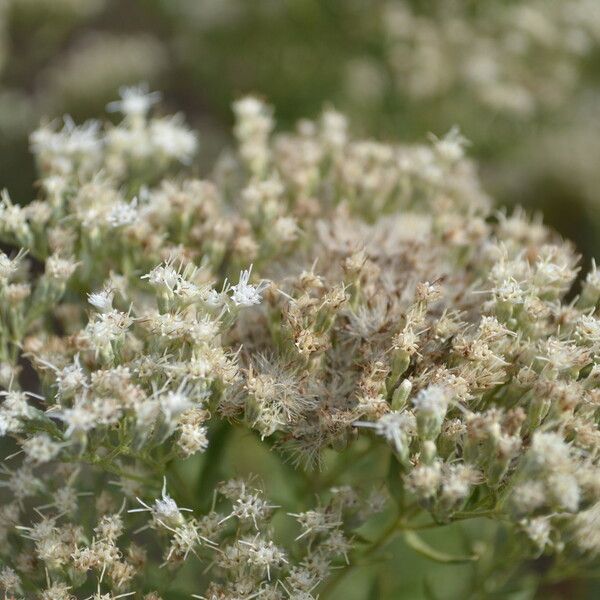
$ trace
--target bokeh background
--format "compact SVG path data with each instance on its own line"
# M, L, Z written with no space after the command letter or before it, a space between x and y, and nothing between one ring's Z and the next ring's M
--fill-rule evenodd
M167 111L184 111L192 125L200 131L201 149L197 170L207 172L212 160L230 143L231 102L243 93L257 93L274 105L279 127L291 127L301 117L314 117L328 104L348 114L355 134L391 140L423 141L430 132L441 136L456 124L471 142L469 153L478 161L485 186L502 210L521 204L575 242L586 261L600 252L600 0L3 0L0 4L0 186L8 188L14 200L24 204L35 196L35 175L28 149L28 133L42 120L70 114L77 120L103 116L106 103L116 97L119 86L145 81L163 93ZM334 597L347 600L366 598L464 598L465 583L474 577L482 578L480 598L485 598L485 565L478 574L465 567L435 565L415 556L398 542L390 547L391 562L358 570L341 584ZM227 459L237 470L263 470L273 480L274 468L248 440L238 440ZM540 593L546 598L600 598L600 588L592 581L549 586ZM470 531L460 528L436 533L435 545L454 551L465 543ZM502 597L518 599L534 597L532 590L518 589Z

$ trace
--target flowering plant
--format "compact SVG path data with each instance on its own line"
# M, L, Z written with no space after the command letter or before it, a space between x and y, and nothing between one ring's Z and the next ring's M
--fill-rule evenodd
M599 412L600 275L593 266L576 295L572 290L579 262L572 246L521 213L495 214L464 151L465 141L456 129L424 146L398 146L350 138L344 117L329 109L317 122L301 121L295 132L275 134L271 108L253 96L235 102L237 151L222 156L208 179L193 178L191 164L198 141L180 116L162 117L151 114L158 97L141 87L127 90L108 109L124 113L120 124L46 124L30 137L40 176L40 198L20 207L4 192L0 206L0 235L7 248L0 256L0 432L13 447L2 466L4 495L0 510L0 584L8 597L59 600L71 598L169 597L173 576L190 564L201 565L183 583L186 593L210 600L327 598L347 572L369 560L396 534L433 561L473 563L480 593L502 593L521 560L547 556L546 569L524 573L540 582L587 574L600 552L597 523L600 513ZM427 544L420 531L474 518L495 522L504 540L475 539L465 556L449 555ZM256 476L227 467L226 454L236 435L251 437L283 474L283 490L268 471Z

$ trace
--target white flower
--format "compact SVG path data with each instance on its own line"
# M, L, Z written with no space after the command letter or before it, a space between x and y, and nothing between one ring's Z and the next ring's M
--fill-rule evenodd
M214 320L209 316L204 316L203 318L188 325L187 336L193 341L198 344L204 342L209 342L215 339L219 332L219 322Z
M180 437L177 442L179 447L187 457L199 452L203 452L208 448L209 442L207 435L208 431L205 426L200 426L190 423L185 423L180 426Z
M51 411L50 416L58 418L66 424L67 428L64 433L65 437L69 437L75 432L86 432L92 430L97 424L97 417L96 413L90 405L80 402L75 404L70 408L65 408L59 412Z
M266 285L266 282L262 282L257 286L248 283L252 269L252 265L250 265L249 269L245 270L240 273L239 281L237 285L232 286L232 300L236 306L250 306L260 304L262 300L261 292Z
M94 320L90 320L86 326L82 335L96 351L105 347L112 342L123 336L132 323L131 317L127 314L113 309L112 311L94 315Z
M0 398L4 398L0 406L0 437L6 435L7 433L21 431L22 427L21 419L29 419L35 417L35 409L28 404L27 397L30 396L40 399L38 395L28 392L24 392L9 389L8 391L0 391Z
M106 217L108 224L112 227L117 227L129 225L135 222L138 217L137 203L138 201L135 196L130 203L123 202L119 202L114 205Z
M169 561L173 555L181 557L185 560L190 552L195 553L194 548L204 541L210 544L210 540L199 535L194 521L187 523L183 523L175 529L171 529L173 536L170 549L165 560Z
M322 116L322 137L327 146L334 148L342 148L347 141L348 135L348 123L346 117L342 114L334 110L330 109L324 112Z
M107 112L120 112L128 117L145 117L151 107L160 101L161 97L160 92L149 92L147 84L144 83L137 86L123 87L119 88L119 93L121 100L110 102L107 106Z
M448 405L448 392L444 387L437 385L431 385L420 391L413 401L416 411L422 414L430 414L439 418L443 418L446 413Z
M552 530L550 519L546 517L539 517L528 520L521 521L521 525L525 533L541 552L549 543Z
M267 579L271 579L270 569L272 566L279 567L283 564L288 564L284 552L279 549L271 540L267 541L261 539L257 539L252 542L247 542L241 539L240 543L248 545L251 549L251 553L249 558L251 563L261 568L265 568L267 572Z
M384 414L377 422L359 421L353 423L354 426L363 427L374 429L377 434L385 438L389 443L393 444L398 453L402 454L407 451L408 435L415 431L415 419L413 414L408 412L398 412L394 411Z
M62 155L71 156L96 156L101 149L102 141L99 132L101 123L93 120L87 121L78 127L68 114L64 119L63 128L59 131L54 131L48 127L41 128L31 135L31 145L34 153L40 155L47 153L52 156Z
M410 472L406 478L406 484L407 488L417 495L421 499L425 499L430 498L436 494L441 481L441 464L437 461L430 465L423 464L416 467Z
M288 515L294 517L301 527L303 531L300 535L296 537L297 541L308 535L314 534L325 533L340 526L341 523L335 515L322 510L310 510L300 513L288 513Z
M105 290L88 294L88 302L97 309L101 312L110 312L113 308L112 304L114 295L114 290Z
M60 452L61 444L55 442L45 433L34 435L23 442L22 447L28 460L38 464L45 463L53 459Z
M11 567L5 566L0 572L0 586L4 588L8 592L20 592L21 581L18 575Z
M60 370L54 368L56 371L56 383L59 395L64 396L83 387L87 387L87 377L80 364L79 355L76 355L73 364L67 365Z
M461 134L458 126L453 126L447 134L443 138L439 139L434 138L434 147L441 159L450 163L455 163L462 159L464 155L464 147L468 144L468 140Z
M180 116L176 115L168 118L155 119L151 122L149 131L151 144L160 152L170 158L178 160L185 164L189 163L196 151L198 143L196 135L183 124Z
M257 98L252 96L248 96L240 99L233 103L233 109L236 115L240 118L252 118L260 116L264 114L266 110L265 104Z
M184 521L181 511L193 512L191 509L183 508L179 508L176 502L166 493L166 477L164 477L161 498L156 499L152 505L150 506L137 497L135 498L144 508L130 509L128 513L146 512L150 512L156 522L167 528L180 526Z
M565 442L561 434L554 432L548 432L536 431L533 436L531 447L529 452L534 465L551 469L569 467L570 463L570 448L569 443Z
M55 254L50 256L46 259L45 270L46 275L51 279L61 282L69 279L76 269L79 263L67 258L63 258Z
M16 432L22 429L22 425L21 420L16 416L9 411L2 411L0 414L0 437L4 437L7 433L12 432Z
M547 485L548 492L552 499L560 508L570 512L576 512L579 505L581 492L576 477L572 474L567 472L563 473L558 472L553 474L548 478Z
M20 262L23 257L25 253L21 251L12 259L7 256L4 252L0 251L0 283L4 284L9 281L12 276L19 270Z
M278 217L273 225L273 232L276 238L282 242L292 242L298 238L299 229L295 218L291 217Z
M192 403L189 397L182 388L175 391L170 391L163 395L159 399L159 404L167 422L171 423L178 416L192 406Z
M164 264L158 265L147 274L141 277L143 279L148 279L149 283L155 286L164 286L172 292L173 292L180 279L180 275L176 269L172 265L172 261L168 261Z
M230 289L230 284L226 279L220 292L213 288L209 289L203 301L212 308L218 308L222 307L227 304L228 299L227 295Z

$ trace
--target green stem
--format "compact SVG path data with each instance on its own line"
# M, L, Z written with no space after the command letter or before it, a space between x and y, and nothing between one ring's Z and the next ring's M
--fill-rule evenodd
M221 466L221 461L227 445L227 438L229 437L232 427L225 421L218 421L216 426L211 435L209 445L203 457L204 461L198 479L196 489L198 500L198 505L204 510L209 510L212 500L212 492L219 478Z
M328 596L332 593L341 581L354 569L365 564L365 560L371 556L380 549L390 542L397 533L401 530L405 515L399 514L384 530L378 538L364 551L360 555L358 560L354 562L347 568L338 570L336 574L328 580L325 586L322 590L322 597L327 600Z

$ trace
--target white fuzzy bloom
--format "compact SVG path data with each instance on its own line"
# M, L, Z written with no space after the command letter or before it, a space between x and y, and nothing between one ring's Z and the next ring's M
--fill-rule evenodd
M266 113L266 106L262 101L255 97L251 96L247 96L233 103L233 110L237 117L241 119L256 119L262 116Z
M176 269L172 266L171 262L167 262L167 263L159 265L153 269L147 274L141 277L143 279L148 279L149 283L155 286L164 286L171 291L174 290L180 279L180 275Z
M75 271L78 265L79 264L71 259L63 258L57 255L51 255L46 259L45 269L46 275L51 279L61 282L67 281Z
M234 503L230 516L225 518L235 517L242 521L251 521L257 530L259 530L258 523L266 519L275 507L269 504L257 493L248 492L244 489Z
M23 442L22 447L28 460L38 464L46 463L56 457L60 451L62 445L56 442L55 442L46 434L37 434L27 439Z
M208 291L204 299L205 303L212 308L220 308L224 306L228 301L229 297L227 295L230 289L229 283L226 280L221 292L219 292L213 288Z
M67 428L64 433L65 437L70 437L74 432L83 433L88 432L96 427L97 423L97 416L92 408L89 404L79 402L74 404L71 408L65 408L61 411L55 411L49 412L50 416L58 418L66 424Z
M150 142L159 152L167 156L168 158L177 160L185 164L189 164L197 149L198 143L196 135L184 125L180 116L176 115L175 116L161 119L155 119L151 121L149 130Z
M461 134L458 126L454 126L443 138L434 140L434 147L436 152L444 162L452 163L456 163L464 157L464 149L468 142L466 138Z
M311 510L300 513L289 513L289 516L295 517L303 531L295 540L299 540L308 535L314 535L327 532L335 529L341 525L340 521L334 514L330 514L322 510Z
M300 599L304 597L307 600L314 600L314 597L310 594L310 590L314 589L320 582L318 575L308 568L304 567L297 567L295 566L290 569L290 572L286 579L286 583L290 586L294 593L293 597Z
M84 331L84 336L95 350L103 348L123 335L131 325L132 320L130 316L117 310L113 310L109 312L96 314L94 320L89 322Z
M409 412L398 412L394 411L384 414L377 422L358 421L353 424L354 426L370 428L385 439L392 444L398 453L402 454L406 453L409 435L414 432L416 423L414 415Z
M600 319L597 318L591 315L581 315L578 321L575 332L575 336L578 341L586 345L596 347L600 346Z
M201 319L188 324L187 335L194 343L199 344L204 342L208 343L215 339L219 332L219 322L213 319L209 316L206 316Z
M577 546L585 552L589 552L591 555L596 556L600 553L600 501L588 509L577 514L574 520L574 540Z
M539 517L528 520L521 521L521 526L528 537L538 549L539 551L543 551L550 541L550 535L552 531L551 521L546 517Z
M253 97L246 97L236 101L233 105L236 121L234 132L240 143L240 154L253 173L262 173L269 160L268 137L274 126L270 108L257 98Z
M153 514L158 518L168 521L179 517L179 509L175 501L167 494L163 491L162 497L156 500L153 506Z
M174 391L170 391L159 397L159 404L167 422L171 423L182 413L193 406L193 403L183 389Z
M406 486L421 499L427 499L436 495L442 479L441 466L439 462L435 462L430 465L420 465L414 468L409 474L406 479Z
M185 456L191 456L199 452L203 452L208 448L209 442L207 434L208 432L207 427L190 423L185 423L180 426L180 436L177 442L179 448L181 449Z
M112 304L114 296L114 290L101 290L101 291L88 294L88 302L97 309L101 312L110 312L113 308Z
M260 144L264 142L274 125L270 108L263 102L256 97L248 96L233 103L233 110L237 121L236 125L235 132L238 137L243 143L254 142Z
M56 384L59 396L64 396L79 389L87 386L87 377L80 364L78 355L76 355L73 363L66 366L56 373Z
M209 542L206 538L202 538L198 532L194 521L192 521L183 523L173 530L173 537L169 551L167 555L167 561L173 556L182 557L186 559L190 552L194 552L194 548L200 544L202 540Z
M107 106L107 112L119 112L128 117L137 118L146 116L151 107L160 101L161 97L160 92L149 92L147 84L141 84L137 86L123 87L119 89L120 100L111 102Z
M297 239L299 233L299 229L295 218L291 217L278 217L273 224L273 233L277 240L286 243L292 242Z
M22 254L19 255L14 259L9 258L4 252L0 251L0 284L7 283L10 279L17 271L19 267L20 258Z
M249 557L251 564L266 570L268 579L271 579L270 569L275 567L280 567L287 562L285 553L270 540L258 539L252 542L248 542L240 541L241 544L246 543L250 546L251 552Z
M76 160L81 157L98 158L102 148L102 139L100 133L100 123L96 121L87 121L78 127L71 117L65 115L63 128L57 132L50 127L43 127L34 132L30 138L31 146L34 153L39 156L47 156L51 159L64 161L66 159Z
M547 496L544 484L540 481L527 481L515 487L512 493L512 503L519 514L527 514L533 512L545 504Z
M342 114L334 110L330 109L323 112L321 123L321 135L326 145L333 149L337 149L341 148L346 144L348 137L348 123L346 117Z
M17 204L13 203L7 190L5 188L0 195L0 229L10 233L18 238L29 235L28 213L25 208Z
M450 503L450 505L455 505L465 499L468 495L470 491L472 483L476 480L476 473L470 465L460 464L449 466L444 474L442 482L441 495L443 499Z
M511 304L519 304L523 302L525 295L519 284L512 279L506 279L493 289L493 293L501 302L505 302Z
M11 411L0 411L0 438L11 432L17 432L21 430L22 426L21 420L15 415Z
M3 467L4 474L9 476L7 480L0 482L0 486L8 488L17 500L22 500L26 498L34 496L44 489L44 484L41 480L34 476L31 466L26 464L12 472Z
M137 205L138 201L136 197L134 197L131 202L119 202L114 205L107 215L106 220L109 225L114 228L133 224L138 218L138 212Z
M12 381L18 372L14 366L7 362L0 362L0 386L5 388L9 388Z
M155 522L164 527L169 528L179 527L185 522L181 511L192 512L191 509L183 508L179 508L176 502L167 494L166 487L166 478L164 478L161 497L155 500L152 505L148 505L139 498L136 498L143 508L132 509L128 511L129 513L146 512L150 512Z
M245 270L240 273L239 282L231 288L232 292L231 298L236 306L250 306L260 304L262 300L262 298L260 294L266 283L262 282L257 286L248 283L249 281L252 269L252 264L249 269Z
M4 588L8 592L20 592L21 582L20 578L17 574L11 567L5 566L0 571L0 587Z
M105 135L106 140L106 144L109 150L109 155L129 157L135 160L147 160L152 154L154 149L149 142L148 137L148 130L144 127L134 127L128 128L120 126L108 130Z
M21 431L23 426L23 420L31 418L35 415L35 409L28 404L27 393L16 390L10 390L6 391L0 391L0 397L5 398L0 405L0 437L9 433Z
M431 385L420 391L412 401L416 411L423 414L429 414L443 418L447 411L449 399L447 389L438 385Z
M552 470L566 466L570 463L570 447L559 433L551 432L542 432L538 431L534 433L530 451L530 455L534 464L539 467L546 467Z
M565 472L563 473L559 472L551 475L548 479L547 486L549 494L553 501L562 509L571 512L576 512L579 506L580 500L580 489L576 478L573 474Z

